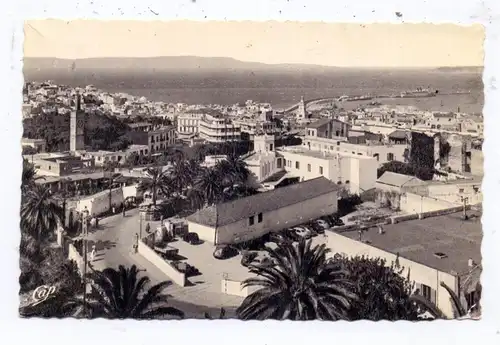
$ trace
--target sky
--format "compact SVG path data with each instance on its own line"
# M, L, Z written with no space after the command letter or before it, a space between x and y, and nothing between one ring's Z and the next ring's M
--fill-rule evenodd
M25 33L24 52L26 57L51 57L73 59L97 57L140 57L173 56L230 57L238 60L267 63L299 63L346 67L426 67L449 66L483 66L483 51L484 29L481 25L461 26L450 24L361 24L278 22L256 22L120 21L79 20L75 21L47 20L25 21Z

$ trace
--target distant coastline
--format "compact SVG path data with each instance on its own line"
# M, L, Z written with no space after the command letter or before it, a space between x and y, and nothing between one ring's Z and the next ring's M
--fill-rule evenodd
M419 87L436 89L443 93L466 92L463 96L441 96L434 99L397 100L399 104L412 105L430 110L454 111L459 107L467 112L481 112L484 103L481 68L449 68L415 70L411 69L366 69L318 68L314 66L308 69L278 68L270 69L274 65L257 64L269 67L251 70L244 68L213 68L187 68L183 59L184 68L178 64L179 69L153 70L152 67L136 69L107 69L67 68L68 59L63 68L37 68L26 66L24 73L26 81L36 81L53 80L57 83L77 87L91 84L102 90L113 93L123 92L136 96L143 96L150 100L176 103L201 104L221 104L230 105L250 99L255 101L268 102L275 108L287 107L299 101L302 96L306 99L314 99L339 95L368 94L392 94L415 89ZM28 65L33 61L28 57L24 62ZM228 59L238 64L238 60ZM227 60L220 58L219 62Z

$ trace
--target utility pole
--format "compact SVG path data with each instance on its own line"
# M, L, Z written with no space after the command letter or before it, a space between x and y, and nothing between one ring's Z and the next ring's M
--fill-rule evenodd
M463 218L464 220L468 220L467 209L467 207L468 197L461 197L463 204Z
M82 244L84 264L83 271L83 281L84 285L83 298L83 308L84 316L87 317L87 272L88 258L87 260L88 248L87 238L88 230L88 220L89 212L86 207L82 213L82 238L83 246Z

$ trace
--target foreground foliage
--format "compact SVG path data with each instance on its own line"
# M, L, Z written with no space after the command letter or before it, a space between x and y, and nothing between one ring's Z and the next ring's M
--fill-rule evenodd
M258 277L246 279L243 284L246 287L259 287L259 289L247 296L237 310L238 318L245 320L253 319L262 320L268 319L287 320L349 320L349 311L357 297L352 291L352 283L347 279L348 275L340 266L332 262L327 262L326 255L328 251L324 245L311 247L311 241L301 241L298 245L283 243L275 250L268 248L264 249L275 264L271 267L258 264L250 264L250 272L256 274Z

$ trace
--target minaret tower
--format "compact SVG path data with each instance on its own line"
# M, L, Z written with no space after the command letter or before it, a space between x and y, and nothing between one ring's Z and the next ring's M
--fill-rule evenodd
M78 93L76 96L76 103L75 110L72 111L70 117L70 151L73 152L84 150L85 146L84 140L85 122L85 112L81 108L81 97Z
M304 99L305 98L301 97L301 100L298 107L297 116L298 119L302 119L306 118L306 112Z

